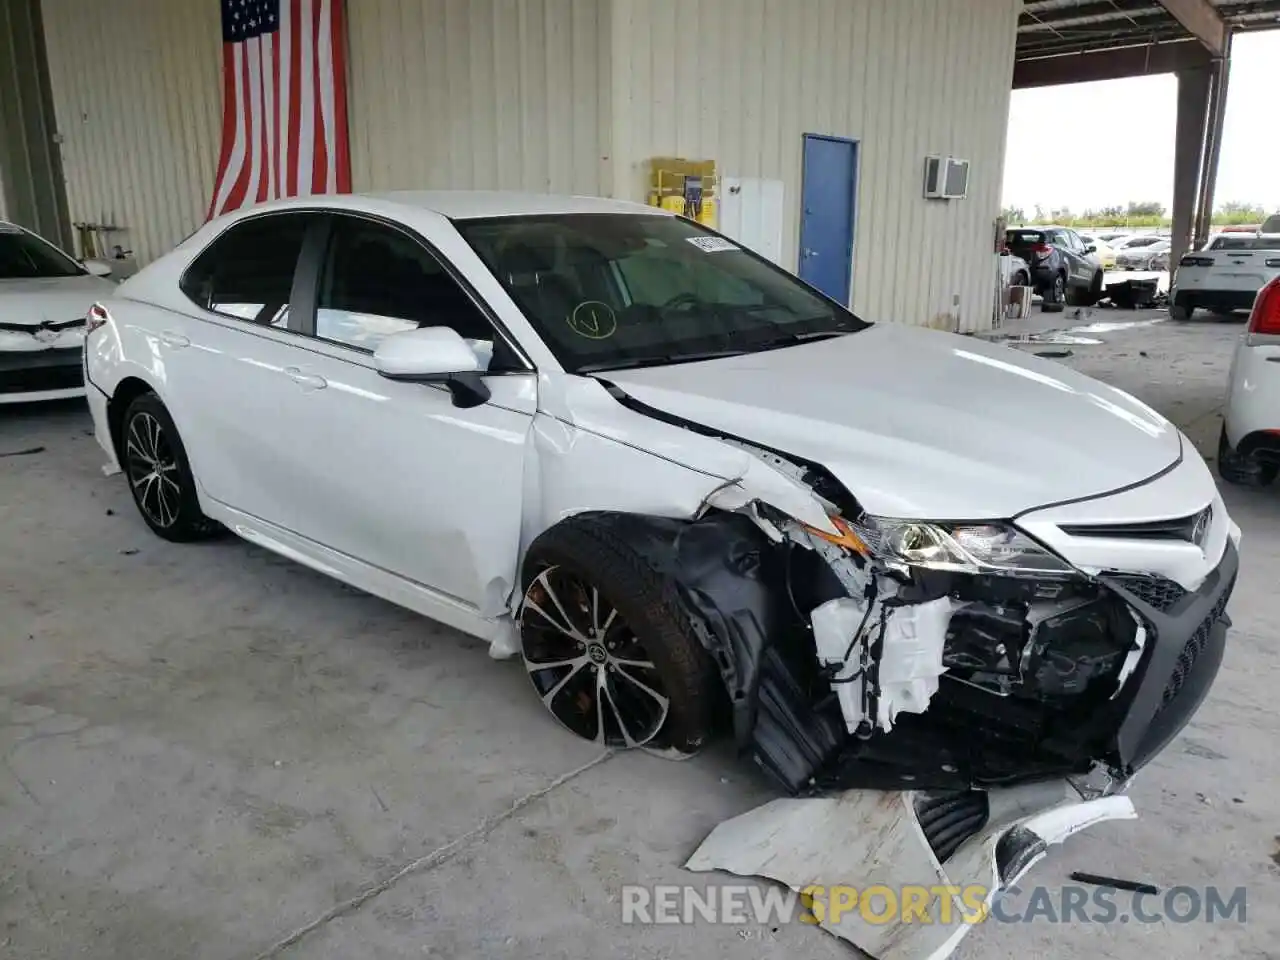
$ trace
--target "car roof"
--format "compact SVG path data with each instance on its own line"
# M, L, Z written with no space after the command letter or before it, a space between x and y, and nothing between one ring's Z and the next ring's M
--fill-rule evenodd
M352 200L361 197L432 211L451 219L472 219L493 217L566 214L615 213L671 215L659 208L626 201L595 197L498 191L421 191L376 192L352 195Z

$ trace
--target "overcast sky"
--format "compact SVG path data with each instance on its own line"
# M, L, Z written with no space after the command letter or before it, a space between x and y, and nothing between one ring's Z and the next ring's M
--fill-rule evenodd
M1171 206L1177 83L1174 74L1013 91L1004 184L1004 204L1023 207L1029 216L1037 202L1046 209L1067 206L1076 212L1129 201L1156 200ZM1280 29L1235 37L1224 133L1214 204L1232 200L1261 203L1271 211L1280 210Z

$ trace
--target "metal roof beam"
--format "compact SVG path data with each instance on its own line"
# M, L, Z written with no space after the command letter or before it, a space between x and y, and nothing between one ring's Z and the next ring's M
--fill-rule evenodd
M1199 40L1178 41L1077 54L1071 54L1016 61L1014 68L1013 88L1017 89L1175 72L1207 66L1213 57Z
M1209 0L1158 0L1184 28L1201 42L1214 57L1221 57L1226 53L1227 29L1226 22Z

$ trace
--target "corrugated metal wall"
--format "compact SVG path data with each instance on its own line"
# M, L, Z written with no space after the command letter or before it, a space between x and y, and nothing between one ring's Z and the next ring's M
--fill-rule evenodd
M145 262L167 251L204 220L219 150L221 83L221 33L218 4L212 0L113 0L109 3L87 3L82 0L43 0L42 6L55 110L58 122L71 220L82 222L110 220L129 229L118 241Z
M784 265L796 268L802 134L817 133L857 139L860 147L853 307L866 318L969 330L989 328L995 281L991 226L998 215L1018 0L616 0L613 12L614 193L642 200L645 158L659 154L716 160L724 175L781 179L786 183L788 216ZM972 160L968 198L929 202L922 198L923 157L937 152Z
M348 3L350 67L349 109L353 180L356 189L449 188L511 189L541 192L600 194L610 102L608 0L360 0Z

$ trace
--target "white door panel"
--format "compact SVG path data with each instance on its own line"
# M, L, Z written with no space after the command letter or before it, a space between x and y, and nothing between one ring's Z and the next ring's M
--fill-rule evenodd
M290 403L302 390L287 371L308 354L298 344L298 335L258 327L238 326L235 320L206 320L171 314L156 346L164 358L169 403L180 426L200 486L211 497L242 511L287 527L297 519L294 489L308 477L310 449L295 442L298 432L290 424ZM185 345L175 345L176 336L188 341Z
M442 387L387 380L375 372L367 355L317 342L294 376L323 380L322 389L298 382L282 408L281 427L291 435L284 441L307 473L289 493L294 500L289 529L320 544L449 595L491 614L501 611L509 592L519 543L524 450L536 405L536 377L531 373L486 377L492 396L487 403L465 409L454 406L450 392Z

